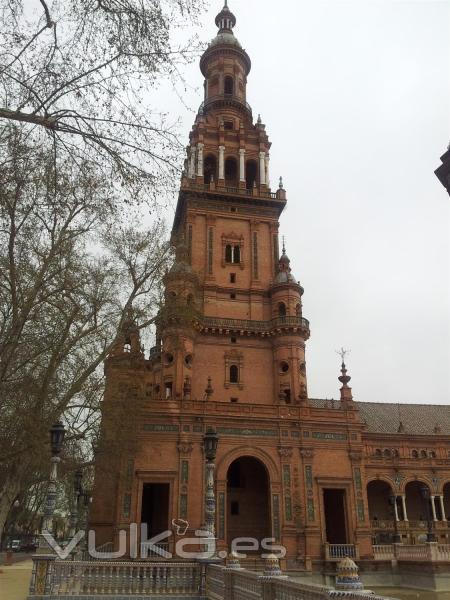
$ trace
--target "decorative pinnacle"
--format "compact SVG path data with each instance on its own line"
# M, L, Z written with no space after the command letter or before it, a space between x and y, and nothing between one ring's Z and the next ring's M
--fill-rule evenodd
M279 181L279 189L283 189L283 178L284 177L280 176Z
M283 236L283 241L282 252L285 256L286 253L286 249L285 236Z
M347 374L347 369L345 364L345 360L346 356L351 352L342 348L341 348L341 350L335 352L340 355L342 360L341 371L342 375L337 379L343 384L344 389L348 387L348 383L351 381L351 377Z
M257 122L258 124L262 124L262 121L261 116L259 113L258 116Z

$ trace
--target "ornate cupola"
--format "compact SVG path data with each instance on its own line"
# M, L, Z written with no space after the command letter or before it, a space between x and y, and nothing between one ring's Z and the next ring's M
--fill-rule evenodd
M202 111L225 99L237 108L245 108L248 116L251 116L251 109L246 104L246 95L247 77L251 69L251 61L249 56L235 36L233 30L236 24L236 18L226 3L216 18L216 24L219 30L215 38L211 41L201 59L200 64L201 71L205 78L205 97Z
M285 243L283 241L283 247L282 254L279 260L278 266L278 270L271 287L272 307L272 311L273 317L302 317L302 304L301 300L304 290L294 277L290 266L291 262L286 253Z
M219 34L226 32L231 32L236 24L236 18L234 14L230 10L228 6L228 0L225 0L224 6L221 12L217 15L215 20L216 24L219 29Z

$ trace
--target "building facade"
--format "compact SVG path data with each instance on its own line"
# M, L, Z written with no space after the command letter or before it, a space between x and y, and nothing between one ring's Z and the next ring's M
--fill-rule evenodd
M255 117L246 99L251 60L234 35L235 17L226 4L216 20L219 31L201 58L200 67L205 80L205 96L192 129L173 228L176 259L165 279L165 305L158 316L157 341L148 358L142 351L138 328L130 317L119 342L106 362L106 391L103 407L103 446L98 455L91 519L99 544L117 540L119 529L127 529L131 523L147 524L150 537L171 529L169 547L189 531L199 530L205 522L205 459L202 440L208 428L215 428L219 439L215 469L216 533L219 549L228 550L233 539L242 537L271 538L286 547L288 560L300 567L348 554L371 561L375 545L397 540L407 543L423 543L429 528L439 541L449 541L450 495L450 407L373 404L354 401L346 366L342 364L339 400L317 400L309 397L305 351L311 328L303 313L303 288L294 275L284 245L280 254L279 221L288 200L282 182L272 187L270 172L270 144L265 125ZM118 451L109 452L115 441Z

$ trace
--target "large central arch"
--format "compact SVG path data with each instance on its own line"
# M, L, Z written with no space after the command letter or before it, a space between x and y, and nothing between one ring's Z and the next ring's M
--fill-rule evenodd
M229 546L234 539L243 537L254 538L259 541L271 536L270 481L266 466L258 459L251 456L241 456L233 461L230 465L227 472L227 528L226 537Z

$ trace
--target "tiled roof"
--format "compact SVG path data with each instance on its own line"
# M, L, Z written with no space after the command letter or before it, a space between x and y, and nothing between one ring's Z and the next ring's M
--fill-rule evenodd
M369 433L398 434L400 419L404 428L403 433L417 435L432 435L436 433L435 428L439 426L441 434L450 435L450 405L401 404L356 402L362 419L367 422ZM321 400L311 400L311 404L318 408L331 407L337 408L341 405L338 400Z

